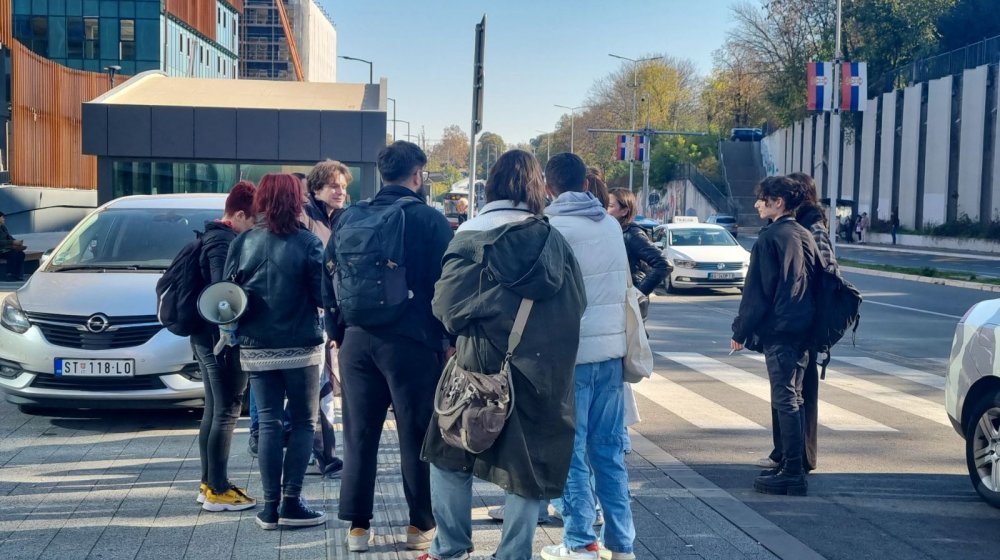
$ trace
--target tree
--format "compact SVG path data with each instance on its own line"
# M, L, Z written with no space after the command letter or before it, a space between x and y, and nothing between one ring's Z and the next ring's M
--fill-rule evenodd
M478 176L482 178L486 176L490 167L507 148L502 138L498 134L486 131L482 133L479 138L476 155L477 161Z
M997 10L996 0L958 0L953 7L940 18L937 25L941 40L941 47L945 50L954 50L986 38L1000 36L1000 10Z
M441 166L452 166L458 168L464 168L467 164L469 156L469 136L461 130L460 126L454 125L445 128L438 143L433 145L430 150L429 159L437 164Z

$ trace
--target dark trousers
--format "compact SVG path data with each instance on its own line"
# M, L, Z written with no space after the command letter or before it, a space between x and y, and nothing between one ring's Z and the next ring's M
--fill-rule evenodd
M238 349L228 348L218 357L213 352L214 341L211 335L192 335L191 342L195 357L199 364L205 387L205 404L199 432L199 449L202 469L201 482L207 484L215 493L223 493L229 489L228 464L233 432L240 414L247 377L239 365Z
M24 251L14 250L10 250L5 252L0 252L0 258L3 258L6 262L6 271L8 276L15 276L20 277L23 273L23 268L25 257Z
M338 515L340 519L363 524L372 520L379 442L389 404L393 406L399 439L401 467L405 497L409 508L409 524L421 530L429 530L435 526L431 508L429 465L419 460L422 443L432 415L435 388L443 366L443 354L417 342L397 335L379 336L358 328L348 328L339 355L342 387L344 462Z
M808 359L808 352L798 349L797 345L782 343L764 344L765 361L771 388L772 427L775 446L780 449L785 470L793 474L801 473L803 469L804 436L803 427L805 423L803 403L803 385Z
M265 502L277 502L283 497L298 498L301 494L304 476L310 458L318 406L318 365L303 368L250 372L251 387L257 402L260 426L258 457ZM286 449L282 458L282 446L284 438L284 421L285 410L289 415L291 429Z
M811 350L808 356L809 360L804 373L802 392L802 410L804 441L804 469L811 471L817 469L818 435L818 403L819 369L817 363L817 353ZM773 443L774 447L769 457L774 461L780 463L783 457L781 449L780 436L776 410L772 408Z

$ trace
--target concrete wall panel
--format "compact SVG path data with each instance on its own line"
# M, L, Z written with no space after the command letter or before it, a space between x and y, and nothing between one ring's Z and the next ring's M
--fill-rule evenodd
M861 135L862 141L862 148L860 166L858 213L871 212L872 208L874 181L875 146L877 120L878 98L869 99L864 115Z
M828 159L825 151L826 137L828 133L825 120L826 115L821 113L816 115L815 124L815 132L813 154L813 169L811 174L814 178L817 188L818 193L821 198L826 196L826 187L824 177Z
M994 155L992 175L990 206L990 214L989 218L994 221L1000 213L1000 120L998 120L994 132ZM992 108L1000 117L1000 94L997 97L997 106ZM998 68L995 77L995 83L1000 84L1000 68Z
M928 101L925 159L923 163L925 170L923 204L923 226L943 224L946 220L949 167L949 149L951 142L951 115L953 78L951 76L930 81L928 85Z
M957 211L959 217L966 215L973 220L979 220L982 189L983 155L983 140L985 131L986 103L988 67L982 66L963 72L963 79L960 136L960 146Z
M904 92L900 166L899 173L899 218L903 227L913 227L916 221L917 199L917 181L919 158L920 120L923 84L907 87Z
M811 175L813 174L813 157L814 152L813 137L813 119L811 115L803 121L803 152L801 165L798 171Z
M854 200L854 179L855 175L854 171L856 167L855 154L854 135L849 135L845 134L843 138L841 154L840 193L839 198L843 200Z
M887 220L891 209L892 200L893 178L896 171L894 167L894 155L896 136L895 130L896 126L896 113L897 93L894 91L883 94L882 98L880 167L878 189L878 197L876 210L878 219ZM870 212L868 216L875 216L875 212Z

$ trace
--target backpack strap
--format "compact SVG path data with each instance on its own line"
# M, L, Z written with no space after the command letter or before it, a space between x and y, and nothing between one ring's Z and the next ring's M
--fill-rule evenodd
M828 349L826 352L819 353L825 355L823 359L816 362L821 369L820 379L826 380L825 379L827 368L831 360L831 355Z

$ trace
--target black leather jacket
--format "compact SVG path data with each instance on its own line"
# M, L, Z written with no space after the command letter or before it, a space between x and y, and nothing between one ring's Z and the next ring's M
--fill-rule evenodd
M670 271L669 265L659 249L654 245L640 226L632 222L622 227L633 284L644 294L648 296L659 285L665 280Z
M247 293L249 301L247 311L239 321L238 334L241 346L248 348L287 348L316 346L323 342L318 310L321 306L322 248L320 241L314 234L303 228L289 235L274 235L261 224L237 237L231 245L226 263L225 278L233 278Z

